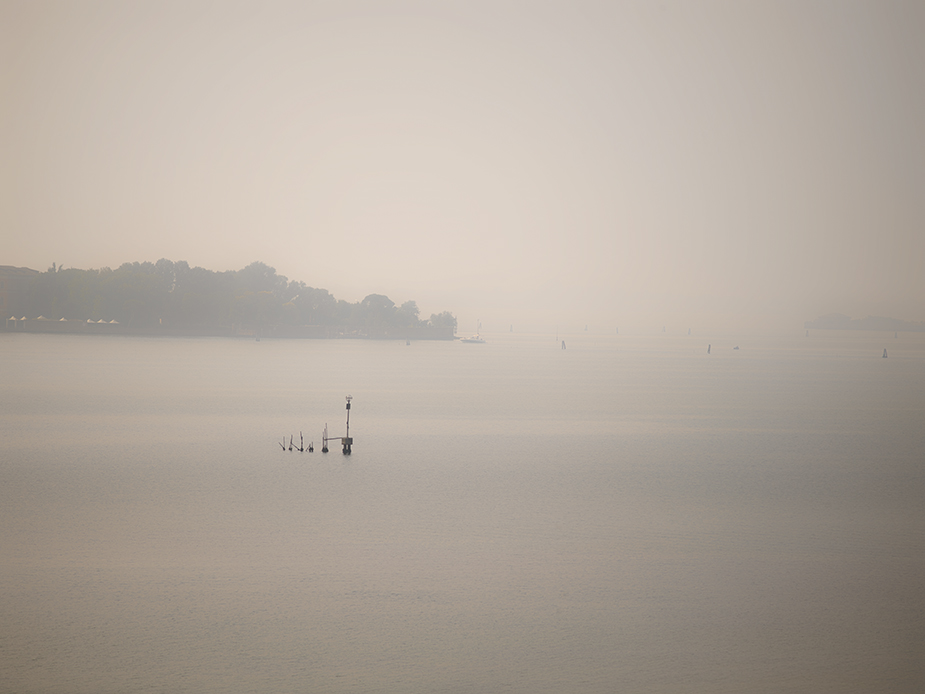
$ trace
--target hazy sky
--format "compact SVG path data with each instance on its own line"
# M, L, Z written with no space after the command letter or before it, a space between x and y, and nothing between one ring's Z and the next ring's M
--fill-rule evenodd
M256 260L351 302L379 292L399 303L414 298L425 315L446 309L458 315L461 333L473 331L478 317L489 330L589 323L600 329L744 325L758 317L786 328L828 312L925 320L925 8L922 2L374 2L0 2L0 265L94 268L165 257L216 270L239 269Z

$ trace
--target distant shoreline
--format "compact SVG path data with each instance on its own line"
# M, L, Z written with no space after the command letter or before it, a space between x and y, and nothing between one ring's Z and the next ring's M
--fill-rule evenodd
M401 329L361 330L351 330L341 326L274 326L258 330L236 326L196 327L187 328L179 327L153 326L141 328L115 323L71 320L30 319L7 320L0 326L0 331L8 333L96 335L111 335L165 337L225 337L250 339L265 338L294 339L337 339L454 340L455 336L450 330L427 326L417 326Z
M862 319L851 319L848 315L838 314L830 314L818 318L813 321L808 321L803 325L807 329L877 331L886 332L925 332L925 323L919 322L911 322L893 318L868 316Z
M237 337L340 338L453 340L456 329L456 318L447 310L423 320L413 299L397 305L385 295L371 294L355 304L334 298L327 290L311 287L300 281L291 281L260 261L236 271L216 272L161 258L157 263L125 263L116 269L83 270L52 267L42 274L34 269L0 265L0 310L4 312L3 330L38 333L232 336Z

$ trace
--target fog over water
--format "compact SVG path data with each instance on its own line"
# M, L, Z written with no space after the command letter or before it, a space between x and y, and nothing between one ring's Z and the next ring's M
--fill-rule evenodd
M888 360L880 357L883 335L847 334L713 343L710 356L699 338L599 335L566 334L566 351L549 335L488 334L486 344L357 340L237 340L0 334L0 683L0 690L14 692L540 692L829 693L914 692L925 687L923 448L925 341L921 335L893 339ZM319 452L321 426L343 434L346 391L352 394L353 455ZM312 454L280 449L280 440L301 431L316 444Z
M238 270L256 261L353 304L374 293L417 305L422 316L451 311L463 336L480 329L487 342L106 336L0 331L0 694L163 692L709 693L824 694L925 691L925 469L925 333L803 329L804 322L829 313L925 321L925 2L441 2L349 0L242 2L0 0L0 262L2 266L100 268L164 258L215 271ZM353 455L320 452L322 426L343 433L346 394L352 394ZM285 450L301 431L315 453Z
M3 2L0 6L0 222L4 263L43 270L53 263L86 269L167 258L217 270L239 269L256 260L352 303L373 292L417 302L424 315L449 309L467 326L549 329L559 325L649 330L669 326L784 328L829 312L923 320L925 160L925 6L912 2L595 3L421 2L208 3L204 2Z

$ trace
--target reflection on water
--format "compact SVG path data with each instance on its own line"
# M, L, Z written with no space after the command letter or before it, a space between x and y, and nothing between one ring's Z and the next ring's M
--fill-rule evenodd
M478 345L427 342L162 340L26 335L0 336L4 356L0 410L0 595L0 690L21 692L302 691L337 692L838 692L913 691L925 685L920 656L925 639L923 470L925 344L913 337L891 344L887 361L870 335L750 343L737 338L738 352L714 342L711 354L689 338L574 335L563 352L553 338L505 334ZM353 455L320 454L320 429L343 430L346 393L352 393ZM316 453L282 452L277 442L302 430Z

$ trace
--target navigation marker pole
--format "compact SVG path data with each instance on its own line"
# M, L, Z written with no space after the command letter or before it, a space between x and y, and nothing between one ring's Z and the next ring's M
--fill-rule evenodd
M347 394L346 399L346 436L342 439L343 449L343 454L350 454L352 451L352 439L349 435L349 420L352 396Z
M340 439L342 446L342 450L343 454L348 455L352 453L352 446L353 440L349 435L349 420L352 396L347 394L346 399L346 408L347 412L346 419L346 435L342 437L332 437L328 436L327 423L325 426L322 439L323 443L322 453L328 452L328 448L327 444L328 440Z

